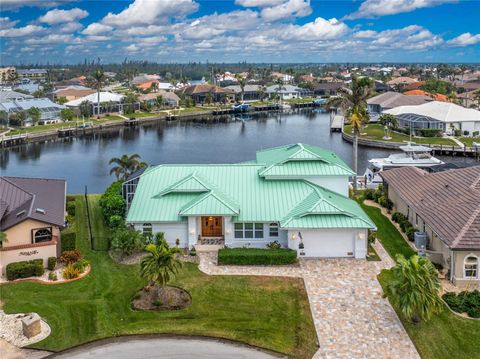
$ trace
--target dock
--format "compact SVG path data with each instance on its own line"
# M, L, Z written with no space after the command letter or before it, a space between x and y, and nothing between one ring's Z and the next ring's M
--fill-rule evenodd
M27 134L17 134L19 135L15 135L7 136L7 135L0 137L0 147L9 147L19 145L26 143L27 139Z
M342 132L343 124L344 120L344 116L332 113L330 116L330 132Z
M128 118L124 120L124 126L127 127L134 127L138 125L138 119L134 117L130 118Z

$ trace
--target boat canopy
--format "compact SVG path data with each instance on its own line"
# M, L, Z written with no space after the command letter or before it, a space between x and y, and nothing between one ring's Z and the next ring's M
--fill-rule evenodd
M432 150L430 147L418 145L414 145L408 144L409 145L401 146L400 145L400 149L405 152L431 152Z

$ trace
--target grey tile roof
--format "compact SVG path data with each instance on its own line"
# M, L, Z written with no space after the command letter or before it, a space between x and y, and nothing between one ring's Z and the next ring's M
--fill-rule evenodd
M431 97L422 95L405 95L401 93L389 91L371 98L367 99L367 104L380 105L384 109L389 109L400 106L414 105L418 105L423 104L434 100Z
M28 218L60 226L64 226L65 212L66 180L13 177L0 177L0 230L5 230Z
M31 98L33 98L33 96L18 92L9 90L5 91L1 90L3 91L0 91L0 102L5 101L16 99Z
M405 167L381 172L381 176L388 184L389 188L393 188L405 202L419 214L425 221L439 236L446 245L454 249L480 249L480 166L461 168L435 173L429 173L414 167Z

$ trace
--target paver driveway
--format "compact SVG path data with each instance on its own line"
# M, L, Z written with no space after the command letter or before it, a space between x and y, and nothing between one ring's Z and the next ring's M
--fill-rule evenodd
M382 290L376 276L383 268L392 266L393 262L381 246L377 244L376 249L383 260L380 262L370 262L352 259L302 259L299 267L227 266L217 266L215 252L200 253L200 269L210 275L249 275L294 276L303 277L307 291L320 346L314 358L340 358L359 359L363 358L402 359L415 359L420 358L404 328L388 301L382 297Z

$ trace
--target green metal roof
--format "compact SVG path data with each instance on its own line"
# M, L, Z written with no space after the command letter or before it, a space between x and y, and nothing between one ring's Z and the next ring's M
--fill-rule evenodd
M341 195L318 186L302 179L288 179L274 180L262 177L258 173L265 169L265 163L258 163L260 158L268 161L274 157L276 162L281 156L285 162L282 166L295 166L298 160L307 165L302 173L314 173L316 168L320 173L339 173L334 171L321 172L322 167L316 162L324 160L311 160L324 150L316 149L313 157L311 149L305 150L306 145L295 145L257 153L257 163L190 165L161 165L151 168L141 175L127 218L127 222L171 222L186 221L186 216L217 215L232 216L234 221L269 222L279 222L282 228L374 228L373 224L361 209L357 203ZM291 152L287 160L284 154L285 150ZM327 159L331 153L325 150ZM296 157L292 162L290 156ZM335 162L330 157L329 162Z

